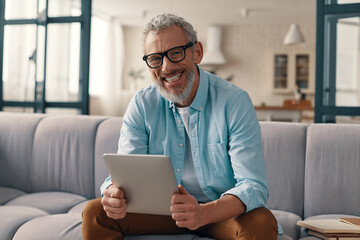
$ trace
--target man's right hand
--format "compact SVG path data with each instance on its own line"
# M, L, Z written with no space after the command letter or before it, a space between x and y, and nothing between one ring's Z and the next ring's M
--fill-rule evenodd
M126 202L125 198L124 193L120 188L114 187L112 184L109 188L104 191L101 201L104 210L109 218L117 219L121 219L125 217L126 213Z

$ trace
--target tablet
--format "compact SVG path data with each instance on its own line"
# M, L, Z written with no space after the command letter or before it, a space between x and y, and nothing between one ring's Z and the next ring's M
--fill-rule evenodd
M110 174L113 185L122 189L124 193L127 204L127 212L148 214L171 215L170 207L171 203L171 198L173 194L178 192L177 184L172 165L169 157L162 155L145 155L123 154L104 154L103 158Z

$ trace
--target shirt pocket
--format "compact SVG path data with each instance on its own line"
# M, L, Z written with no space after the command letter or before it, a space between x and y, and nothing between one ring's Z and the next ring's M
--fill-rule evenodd
M229 166L228 156L227 151L227 144L228 143L224 142L222 143L208 144L207 147L207 156L209 164L210 171L212 172L214 176L223 177L227 175L227 169Z

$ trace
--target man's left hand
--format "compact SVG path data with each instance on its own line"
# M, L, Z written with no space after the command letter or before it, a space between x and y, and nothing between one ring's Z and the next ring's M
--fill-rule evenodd
M206 221L205 210L197 201L194 197L187 192L182 185L178 185L179 193L173 194L171 201L171 205L170 209L172 213L172 217L176 222L177 226L187 228L191 230L195 230L207 223Z

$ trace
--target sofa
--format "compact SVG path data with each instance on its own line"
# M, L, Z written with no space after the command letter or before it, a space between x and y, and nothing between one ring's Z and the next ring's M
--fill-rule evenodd
M72 116L0 112L0 240L50 239L54 240L75 239L82 239L81 227L82 221L81 215L84 205L91 199L100 197L99 187L108 174L102 158L103 153L116 153L122 118L116 117L70 115ZM278 239L300 239L305 240L318 239L307 235L307 231L296 226L297 220L323 218L337 218L341 216L360 216L360 125L340 124L312 124L273 122L260 122L270 194L268 202L269 207L282 227L284 232ZM207 239L189 235L179 236L127 236L126 240L161 239L179 239L190 240Z

